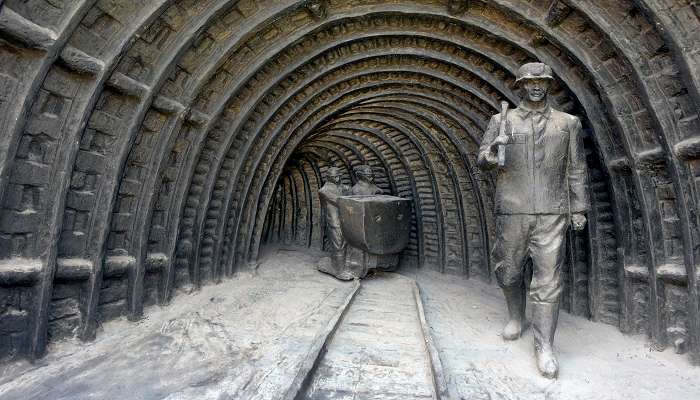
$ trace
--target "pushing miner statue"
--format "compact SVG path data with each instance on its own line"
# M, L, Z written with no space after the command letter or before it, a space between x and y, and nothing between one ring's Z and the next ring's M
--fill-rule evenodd
M342 280L351 280L355 277L347 267L345 261L346 249L347 245L343 236L338 208L338 201L339 197L349 194L350 190L348 186L341 183L341 173L339 168L335 167L330 167L327 172L326 177L326 181L319 193L322 206L325 212L327 231L327 235L329 239L331 250L330 262L322 259L317 268L321 271L332 275Z
M374 174L370 165L363 164L365 165L360 165L354 168L354 172L356 177L356 184L351 189L351 195L375 195L382 194L383 190L374 183Z
M341 184L340 168L334 167L329 168L326 175L326 182L319 192L322 205L326 215L327 234L330 244L330 257L321 258L317 267L319 271L332 275L341 280L362 279L372 270L394 271L398 268L400 260L399 253L407 246L410 234L411 201L407 199L383 194L383 190L374 183L374 175L371 165L359 165L353 169L357 183L351 188Z
M495 274L506 299L509 318L501 336L506 340L517 340L525 328L525 297L524 266L528 255L532 261L532 278L528 292L531 302L535 353L538 368L544 377L557 378L559 367L553 346L562 290L561 270L565 259L566 232L571 223L575 230L584 230L589 203L587 185L587 174L581 135L581 121L575 116L553 109L547 100L549 89L554 78L550 67L542 63L528 63L520 67L516 82L523 90L523 98L517 108L509 111L506 104L501 113L492 117L479 150L478 163L481 169L495 170L496 192L495 196L496 238L492 254Z

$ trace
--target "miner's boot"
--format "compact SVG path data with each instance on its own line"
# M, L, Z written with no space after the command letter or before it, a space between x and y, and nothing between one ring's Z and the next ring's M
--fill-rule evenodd
M524 286L514 286L512 287L506 287L502 289L505 296L509 315L509 319L501 334L504 340L516 340L521 336L525 325L525 305Z
M348 268L346 264L345 256L344 252L337 252L332 255L332 261L335 267L337 272L335 275L337 279L346 281L353 280L355 277Z
M557 359L554 353L553 342L558 318L559 306L559 302L551 303L533 302L532 305L533 312L532 319L534 338L534 346L538 369L545 378L554 379L557 377L559 368Z

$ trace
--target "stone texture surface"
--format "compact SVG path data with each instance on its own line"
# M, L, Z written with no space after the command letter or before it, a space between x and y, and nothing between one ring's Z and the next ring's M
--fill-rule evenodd
M473 170L474 153L489 117L503 100L515 102L514 71L519 64L537 59L552 66L557 77L554 99L559 109L582 117L593 201L589 229L571 240L564 309L578 316L608 323L627 333L648 334L657 349L672 348L700 364L699 224L697 219L700 167L696 142L700 126L700 26L697 2L686 0L477 1L455 0L178 0L68 1L48 0L4 0L0 7L0 266L22 263L39 266L31 274L0 268L0 315L13 316L1 330L14 332L0 341L0 360L42 357L49 342L75 334L89 341L100 324L124 316L139 321L147 304L167 304L173 296L217 282L255 261L264 242L289 243L323 249L324 234L316 190L328 165L340 165L345 172L365 162L378 170L377 183L384 191L412 199L411 235L403 262L447 273L490 278L488 254L493 231L491 178Z
M6 366L0 379L0 399L68 400L127 397L131 399L279 399L295 378L295 374L314 341L351 291L352 283L341 283L316 271L312 266L315 258L303 254L282 251L264 262L256 273L247 273L203 293L179 296L170 307L151 310L148 318L134 325L122 319L105 324L98 339L88 345L75 341L62 342L53 347L50 355L34 365L22 362Z
M394 399L431 398L429 374L412 288L414 278L420 284L427 321L443 367L450 398L454 399L575 400L633 398L642 400L693 399L700 395L700 371L669 352L653 352L642 337L624 337L614 327L563 314L556 341L562 365L561 377L555 382L541 378L532 362L532 340L530 330L518 341L505 343L499 336L505 317L505 306L499 288L477 281L445 276L436 272L406 272L402 275L382 273L367 278L330 341L310 384L297 398L326 399ZM104 324L97 339L89 345L76 341L65 341L52 345L49 355L34 365L22 361L4 366L0 380L0 399L74 400L111 398L187 400L194 399L280 399L292 383L303 359L352 289L353 283L341 282L314 270L318 257L300 251L276 250L267 253L255 273L243 273L204 292L178 296L169 307L149 309L148 318L136 324L120 319Z

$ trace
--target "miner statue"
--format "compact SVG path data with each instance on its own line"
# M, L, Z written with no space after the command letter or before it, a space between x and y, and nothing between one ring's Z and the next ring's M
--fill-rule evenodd
M338 201L339 197L349 194L349 187L341 183L341 174L339 168L335 167L331 167L327 170L326 177L326 182L319 191L321 203L325 213L327 229L327 235L329 239L331 250L331 255L330 260L326 259L321 259L318 266L318 270L332 275L341 280L352 280L355 276L347 269L345 260L346 250L346 242L343 236L338 208Z
M586 167L582 142L580 120L575 116L553 109L548 102L548 92L554 78L550 67L542 63L526 63L518 70L516 84L523 90L523 99L516 109L508 111L507 103L503 104L501 113L492 117L479 149L478 164L482 169L493 170L496 184L494 209L496 214L496 238L492 254L495 275L506 299L509 318L501 336L506 340L517 340L525 328L525 261L529 256L532 261L532 277L528 293L532 307L532 323L537 366L543 376L553 379L557 377L559 368L553 346L562 290L562 268L565 258L566 234L570 224L576 230L584 230L589 205Z
M352 187L351 192L352 195L377 195L383 193L382 189L373 183L374 179L374 175L371 166L364 164L365 165L360 165L354 168L354 172L357 180L356 184Z

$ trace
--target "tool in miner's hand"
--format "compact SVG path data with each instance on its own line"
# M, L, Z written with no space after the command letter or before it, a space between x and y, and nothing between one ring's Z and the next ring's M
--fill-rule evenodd
M501 104L501 115L499 127L499 137L502 137L506 135L506 129L508 106L509 106L508 102L504 101ZM501 167L505 166L505 145L501 143L498 147L498 166Z

